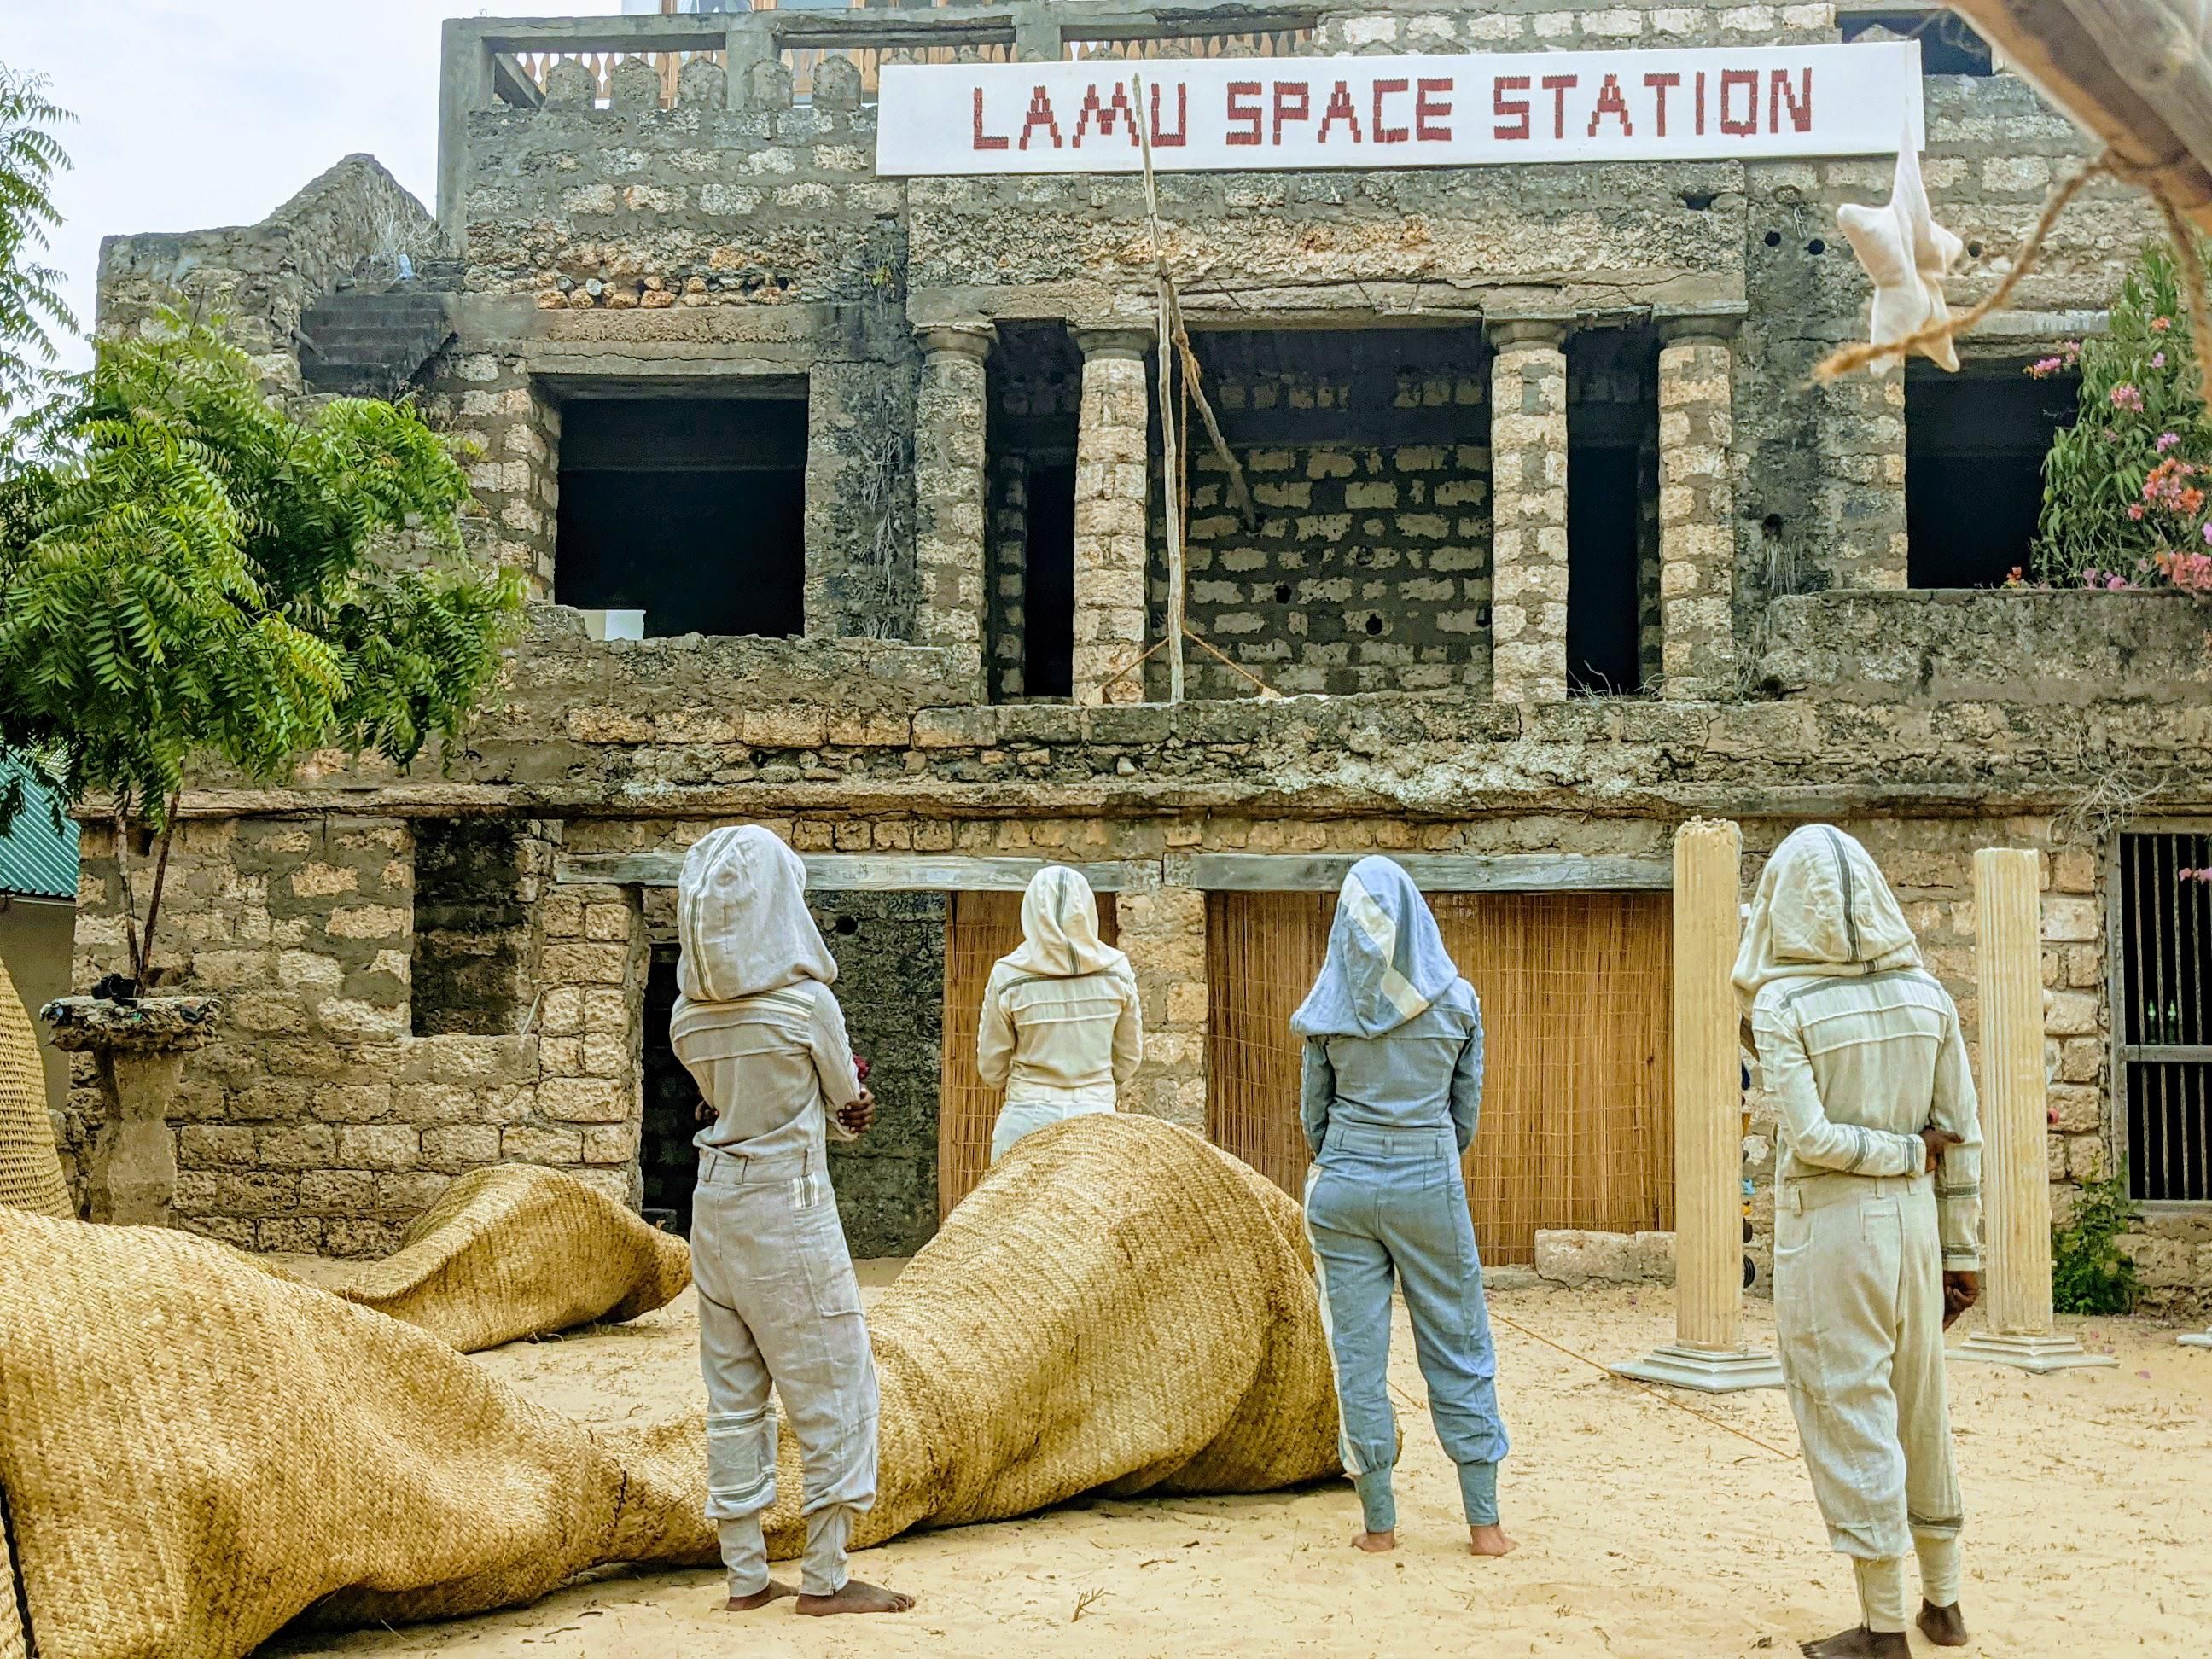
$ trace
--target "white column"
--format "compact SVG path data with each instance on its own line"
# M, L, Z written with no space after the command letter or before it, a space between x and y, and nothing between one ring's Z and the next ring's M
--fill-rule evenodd
M925 357L916 399L915 483L916 507L917 642L947 649L957 676L970 684L981 699L987 599L987 357L996 336L988 322L925 327L918 336Z
M2114 1358L2088 1354L2076 1340L2053 1334L2040 907L2040 854L2033 850L1990 848L1976 852L1974 866L1977 912L1977 988L1980 1014L1981 1117L1984 1139L1984 1327L1955 1351L1959 1358L1995 1361L2035 1372L2118 1364Z
M1620 1375L1713 1393L1782 1385L1779 1364L1770 1353L1745 1347L1741 1334L1741 1099L1738 1036L1740 1020L1731 980L1740 929L1741 835L1732 822L1692 820L1678 830L1674 844L1673 980L1676 1340L1615 1370Z

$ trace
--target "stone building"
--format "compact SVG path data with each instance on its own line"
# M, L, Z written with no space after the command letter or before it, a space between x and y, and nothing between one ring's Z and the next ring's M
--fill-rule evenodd
M185 1224L261 1248L379 1252L453 1173L504 1158L568 1167L652 1209L683 1208L691 1099L666 1048L675 865L713 823L763 822L804 851L887 1121L835 1172L857 1249L910 1250L975 1177L989 1110L967 1060L977 984L1037 860L1086 867L1139 975L1149 1034L1135 1107L1208 1133L1287 1182L1298 1173L1285 1015L1351 856L1400 854L1431 890L1492 1014L1493 1085L1474 1191L1492 1255L1523 1261L1533 1227L1668 1225L1665 948L1670 833L1692 814L1736 818L1757 860L1801 822L1842 823L1881 860L1973 1029L1972 851L1997 842L2045 850L2052 1181L2066 1190L2125 1163L2149 1210L2134 1252L2164 1304L2212 1293L2203 889L2211 724L2203 616L2175 597L2004 590L2034 527L2041 455L2071 393L2021 366L2093 329L2152 224L2127 191L2092 185L1959 374L1810 382L1813 363L1863 328L1868 285L1835 229L1835 206L1887 197L1889 157L1163 174L1164 245L1250 513L1200 430L1190 449L1188 700L1163 701L1166 582L1152 255L1137 175L878 176L874 87L887 58L953 63L1526 52L1876 41L1931 21L1925 7L1344 0L1181 5L1012 4L449 24L435 220L365 156L343 162L258 227L108 241L100 326L128 329L179 284L212 296L286 395L407 388L470 449L479 554L522 569L540 604L467 748L399 775L319 763L282 791L197 787L169 882L169 965L230 1002L226 1035L193 1059L175 1117ZM1954 302L1986 293L2081 137L1950 23L1929 33L1926 172L1938 216L1966 240ZM111 846L88 824L76 973L88 981L121 949ZM82 1146L97 1098L78 1089L70 1132ZM645 638L597 637L636 610Z

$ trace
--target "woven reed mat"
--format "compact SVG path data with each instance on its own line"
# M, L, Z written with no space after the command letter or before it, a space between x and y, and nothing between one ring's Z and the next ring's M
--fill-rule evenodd
M868 1312L883 1392L878 1500L855 1527L856 1543L872 1544L908 1528L1014 1517L1089 1492L1244 1492L1302 1484L1338 1474L1336 1401L1300 1210L1278 1188L1194 1133L1146 1116L1094 1114L1027 1136L988 1176ZM787 1431L780 1438L779 1503L770 1516L770 1554L789 1559L801 1547L798 1452Z
M0 1484L11 1506L18 1565L40 1659L236 1659L295 1617L336 1626L447 1616L526 1601L598 1564L708 1565L717 1554L704 1504L704 1424L696 1418L641 1431L592 1431L526 1401L428 1332L269 1273L225 1246L169 1231L115 1228L0 1212L0 1284L10 1287L0 1334ZM1040 1131L1001 1162L870 1312L884 1395L879 1496L855 1540L872 1544L911 1527L1011 1517L1079 1495L1250 1492L1299 1484L1337 1473L1335 1403L1298 1209L1283 1193L1194 1134L1149 1119L1100 1115ZM770 1548L787 1559L800 1545L798 1448L787 1432Z
M678 1295L690 1281L690 1252L684 1241L649 1225L626 1207L572 1175L535 1166L508 1164L479 1170L455 1178L412 1226L393 1255L318 1281L337 1296L422 1328L465 1352L601 1320L624 1321L661 1306Z
M75 1209L57 1156L39 1042L29 1015L3 967L0 969L0 1207L57 1217L74 1216ZM5 1655L4 1638L0 1638L0 1656Z
M237 1659L307 1608L333 1624L434 1617L520 1603L604 1561L685 1562L712 1559L690 1465L702 1455L696 1425L625 1439L621 1446L521 1397L428 1332L262 1271L228 1247L167 1230L100 1226L0 1211L0 1284L8 1287L0 1331L0 1468L33 1643L41 1659Z

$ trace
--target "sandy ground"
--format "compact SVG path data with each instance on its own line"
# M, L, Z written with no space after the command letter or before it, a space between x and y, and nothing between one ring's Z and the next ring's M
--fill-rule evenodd
M1668 1292L1496 1293L1501 1388L1515 1447L1502 1483L1507 1526L1523 1547L1499 1563L1467 1557L1452 1474L1418 1405L1425 1396L1400 1311L1392 1375L1406 1431L1397 1553L1370 1558L1348 1548L1358 1511L1348 1484L1255 1498L1097 1503L1014 1522L908 1536L855 1559L860 1576L920 1594L921 1607L902 1618L811 1621L780 1608L724 1615L717 1572L601 1576L524 1609L455 1623L274 1644L269 1654L464 1654L474 1659L611 1659L616 1656L957 1655L996 1659L1055 1655L1553 1655L1674 1659L1780 1654L1856 1619L1848 1564L1827 1551L1781 1393L1674 1397L1717 1421L1704 1421L1536 1340L1605 1360L1630 1357L1672 1334ZM2145 1321L2065 1322L2119 1367L2034 1378L1989 1364L1954 1364L1950 1373L1969 1519L1966 1607L1979 1654L2137 1653L2172 1659L2212 1648L2212 1352L2176 1346L2172 1329ZM479 1362L532 1397L592 1422L639 1422L702 1407L690 1293L631 1325L482 1354ZM1771 1340L1768 1304L1746 1308L1753 1340ZM897 1264L871 1264L863 1280L886 1283Z

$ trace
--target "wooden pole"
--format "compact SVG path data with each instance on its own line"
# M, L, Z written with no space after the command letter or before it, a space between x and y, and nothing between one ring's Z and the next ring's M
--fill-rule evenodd
M1782 1385L1778 1364L1770 1354L1745 1348L1741 1334L1741 1101L1737 1011L1731 975L1740 930L1741 833L1733 822L1692 820L1677 830L1674 845L1673 981L1676 1340L1640 1360L1615 1368L1622 1375L1713 1392Z
M2040 855L2033 850L1990 848L1975 853L1974 879L1977 910L1977 990L1979 1009L1985 1248L1984 1326L1957 1351L1960 1358L2007 1363L2036 1372L2118 1362L2087 1353L2076 1340L2053 1334L2040 908Z
M1132 76L1130 83L1139 142L1150 233L1156 269L1158 413L1162 437L1163 480L1167 581L1165 635L1170 703L1181 703L1184 690L1185 580L1182 503L1184 485L1174 397L1174 289L1166 266L1147 120L1143 118L1143 82L1140 76Z

